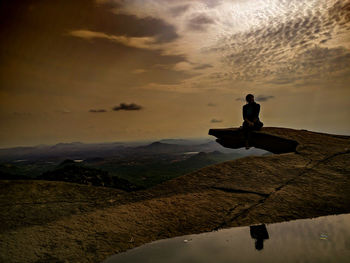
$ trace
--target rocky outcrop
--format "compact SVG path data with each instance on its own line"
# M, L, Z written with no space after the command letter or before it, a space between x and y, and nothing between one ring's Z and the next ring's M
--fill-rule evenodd
M272 133L265 132L266 128L261 131L253 131L250 136L249 145L258 148L263 149L276 154L292 152L295 152L298 142L295 140L276 135ZM245 140L244 131L239 128L231 128L227 129L209 129L209 135L212 135L218 138L216 141L225 147L230 148L236 149L241 148L245 146Z
M186 234L204 232L227 227L276 222L324 215L350 212L350 137L283 128L268 127L254 133L253 145L279 154L264 156L251 156L206 167L197 171L166 182L148 190L130 193L110 188L87 186L61 182L35 181L1 181L0 186L0 219L2 223L0 231L0 262L100 262L108 256L154 240ZM226 146L235 148L240 146L242 142L239 132L234 129L210 130L210 133L218 137L218 142Z

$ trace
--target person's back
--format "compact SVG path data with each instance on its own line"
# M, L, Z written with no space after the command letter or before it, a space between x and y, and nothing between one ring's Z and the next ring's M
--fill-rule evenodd
M247 104L243 106L243 119L247 119L252 122L259 120L260 104L257 103L253 101L253 102Z
M244 121L242 127L243 128L246 140L246 147L248 150L249 146L249 142L252 130L259 130L263 127L263 123L261 122L259 118L260 108L260 104L259 104L254 101L254 97L252 94L248 94L246 97L247 104L243 106L243 117Z

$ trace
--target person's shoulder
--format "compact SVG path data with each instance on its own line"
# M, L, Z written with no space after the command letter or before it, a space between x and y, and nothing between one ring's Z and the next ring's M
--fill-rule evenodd
M256 106L259 107L260 107L260 104L259 103L255 103Z

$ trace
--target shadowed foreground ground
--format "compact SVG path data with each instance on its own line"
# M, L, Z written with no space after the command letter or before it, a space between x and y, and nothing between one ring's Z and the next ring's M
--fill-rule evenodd
M259 157L248 157L211 166L164 183L146 191L130 193L108 188L88 186L59 182L37 181L0 181L0 262L99 262L111 255L151 241L175 236L214 230L226 227L278 222L287 220L350 212L350 137L324 134L306 131L281 128L263 128L255 137L255 143L264 149L273 143L276 147L272 151L278 152L279 139L293 149L293 152ZM235 147L242 142L233 138L237 135L235 128L224 130L211 130L211 134L218 136L218 142L226 146Z

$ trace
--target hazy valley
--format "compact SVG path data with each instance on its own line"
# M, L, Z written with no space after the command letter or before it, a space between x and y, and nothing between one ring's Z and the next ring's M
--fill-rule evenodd
M194 140L169 139L148 143L137 142L131 143L106 143L86 144L78 142L72 143L62 143L51 146L21 147L5 149L0 149L0 178L9 180L18 179L36 179L72 182L117 188L128 191L144 189L165 181L210 165L251 155L268 155L267 151L256 149L247 150L243 149L236 150L224 148L212 140Z

